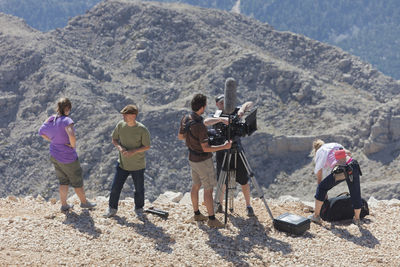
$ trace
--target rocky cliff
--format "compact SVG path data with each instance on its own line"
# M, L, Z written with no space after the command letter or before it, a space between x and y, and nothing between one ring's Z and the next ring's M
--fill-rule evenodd
M194 93L200 92L209 96L208 114L213 113L213 97L222 93L225 79L233 76L238 82L238 102L253 101L258 108L258 131L250 137L243 138L244 147L257 179L269 197L289 194L311 200L315 189L312 159L309 154L312 140L317 137L341 143L353 151L363 170L362 187L364 197L390 198L399 196L400 113L399 106L400 83L382 74L366 63L340 49L293 33L276 31L268 25L238 14L177 4L144 3L112 0L100 3L84 15L72 18L66 27L45 33L34 30L17 18L0 14L0 174L3 182L0 186L0 196L15 195L41 195L47 198L57 196L57 182L48 157L48 144L37 135L37 130L45 119L53 113L57 98L64 96L71 99L73 106L71 117L75 122L80 160L85 174L85 186L89 194L107 195L113 176L117 153L111 143L111 132L121 116L117 113L125 104L136 103L140 109L139 120L149 128L152 138L152 149L147 153L146 194L152 200L165 190L188 191L191 181L186 156L186 147L176 138L180 117L188 112L190 99ZM123 197L131 193L132 182L124 189Z

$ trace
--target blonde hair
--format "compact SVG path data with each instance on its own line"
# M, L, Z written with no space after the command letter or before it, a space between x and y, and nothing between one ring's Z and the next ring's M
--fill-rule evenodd
M313 152L312 150L314 157L316 153L321 146L325 144L324 141L320 139L315 139L317 140L314 140L312 145L313 147Z

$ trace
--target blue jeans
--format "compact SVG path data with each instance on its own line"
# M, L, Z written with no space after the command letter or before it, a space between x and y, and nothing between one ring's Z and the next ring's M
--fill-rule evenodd
M127 177L131 174L134 184L135 190L134 197L135 205L135 209L143 208L144 204L144 173L145 169L138 170L134 171L128 171L123 169L119 167L118 163L116 167L116 173L112 185L111 192L109 200L109 207L114 209L118 209L118 204L121 192Z
M355 209L360 209L362 205L361 197L360 184L360 171L358 163L352 162L348 164L353 166L353 183L347 177L346 181L350 194L354 210ZM325 177L318 186L316 191L315 198L320 201L324 201L327 193L331 188L344 181L344 180L339 181L335 182L335 179L332 173Z

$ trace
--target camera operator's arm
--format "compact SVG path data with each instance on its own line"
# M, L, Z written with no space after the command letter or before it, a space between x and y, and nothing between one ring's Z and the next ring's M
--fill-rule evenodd
M221 150L230 149L232 144L232 141L226 141L223 145L215 146L210 146L208 142L201 143L202 148L204 152L215 152Z
M245 112L246 112L253 106L253 102L249 101L247 102L245 102L238 111L238 116L241 117L243 116Z
M229 124L229 120L228 117L220 117L216 118L212 117L211 117L204 119L204 121L203 122L205 126L210 126L218 123L222 123L221 122L227 125Z

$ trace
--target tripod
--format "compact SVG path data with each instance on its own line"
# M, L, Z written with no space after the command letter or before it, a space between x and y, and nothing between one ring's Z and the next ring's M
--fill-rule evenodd
M250 178L264 204L271 219L274 220L272 213L267 204L262 191L259 185L254 176L254 174L250 166L242 148L236 141L232 146L230 150L224 152L224 155L218 180L217 188L216 193L214 199L214 208L216 209L220 204L220 197L223 192L223 186L226 185L225 198L225 225L227 222L227 215L228 203L229 205L229 210L233 213L233 205L234 195L232 189L236 189L236 179L237 161L239 156L246 170L247 174ZM231 163L231 162L233 162L233 168Z

